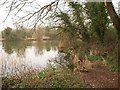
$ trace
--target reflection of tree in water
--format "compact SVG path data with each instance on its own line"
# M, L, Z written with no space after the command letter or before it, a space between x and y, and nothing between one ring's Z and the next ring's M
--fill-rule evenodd
M9 54L12 54L13 53L13 49L10 43L12 42L3 42L2 44L4 45L2 45L5 52Z
M40 41L35 41L37 42L33 43L33 46L35 46L35 53L36 55L43 54L44 45L45 44Z
M45 45L46 51L50 51L51 49L56 50L56 43L57 45L56 41L48 41L44 42L47 43Z
M34 43L35 49L35 51L36 55L43 54L44 49L46 51L50 51L51 49L56 50L56 43L53 41L37 41Z
M35 53L36 55L43 54L44 49L46 51L50 51L51 49L56 50L57 49L56 46L56 41L37 41L32 43L31 41L11 41L9 42L3 42L3 46L2 44L4 50L5 50L6 53L11 54L14 52L16 52L18 56L24 56L25 55L25 51L27 47L27 46L31 46L31 45L35 46Z
M15 51L16 52L18 56L24 56L25 54L25 50L27 46L31 45L30 42L24 41L12 41L10 42L3 42L3 47L6 53L11 54Z
M58 57L56 57L53 61L54 64L58 67L63 68L67 68L73 71L74 67L74 66L71 59L70 60L70 55L68 54L63 53L59 52ZM49 65L51 62L50 60Z

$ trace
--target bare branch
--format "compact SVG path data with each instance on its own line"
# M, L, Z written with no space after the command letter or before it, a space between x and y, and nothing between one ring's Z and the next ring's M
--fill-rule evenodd
M8 17L9 16L12 9L12 8L14 1L15 0L13 0L10 7L9 11L4 21L2 22L5 22Z
M15 19L17 23L22 23L20 22L24 23L30 21L35 24L34 25L35 27L38 23L42 22L40 23L44 23L44 21L45 17L47 20L46 16L49 16L50 17L54 15L58 9L58 5L60 1L61 0L55 0L52 2L42 7L41 8L40 4L36 3L38 4L34 5L35 4L35 0L30 0L32 1L28 0L12 0L12 2L8 0L5 1L1 4L4 5L8 2L7 7L5 8L9 8L8 13L4 21L2 22L5 22L10 15L11 12L16 18L17 19ZM26 8L26 7L33 8L32 11L28 9L27 11ZM18 13L20 12L21 15L23 14L24 16L20 16ZM34 3L33 5L31 4ZM39 6L36 6L37 5Z

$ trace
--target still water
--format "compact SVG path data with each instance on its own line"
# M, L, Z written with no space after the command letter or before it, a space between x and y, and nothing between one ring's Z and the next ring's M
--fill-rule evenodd
M14 75L29 71L34 70L32 71L37 70L35 71L40 70L42 70L48 67L48 64L53 62L54 58L56 58L58 55L57 42L55 41L38 41L40 42L36 41L30 42L30 41L25 42L21 41L14 41L10 42L0 42L0 62L2 70L2 75Z

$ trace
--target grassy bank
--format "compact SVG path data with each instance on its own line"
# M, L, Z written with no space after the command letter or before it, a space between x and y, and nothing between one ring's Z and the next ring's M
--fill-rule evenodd
M67 69L56 69L52 68L54 69L48 69L38 73L28 73L22 76L18 77L17 76L11 77L7 78L9 77L4 77L3 80L3 88L82 88L84 87L83 83L80 78L80 74L77 74L72 72Z

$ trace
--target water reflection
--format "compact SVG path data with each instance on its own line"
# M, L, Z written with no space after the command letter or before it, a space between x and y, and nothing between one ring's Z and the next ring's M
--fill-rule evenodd
M43 54L44 48L46 51L50 51L52 49L56 51L57 50L56 45L58 44L54 41L44 41L42 42L35 42L34 41L33 46L35 46L35 51L36 55Z
M4 42L0 44L1 56L0 60L2 65L2 74L5 75L12 75L18 73L25 72L31 70L41 70L47 67L47 63L48 63L50 59L50 61L54 60L54 59L58 54L57 46L57 42L55 41L46 41L36 42L38 41L31 42L25 41L27 42L23 41L16 41L18 42L12 41L14 42Z
M69 53L64 53L58 52L57 46L57 41L43 41L39 42L35 41L31 42L30 41L26 42L16 42L12 41L14 42L0 42L0 63L2 67L1 66L0 68L2 68L2 75L15 75L21 73L25 73L29 71L39 71L44 69L48 67L49 65L55 67L66 68L72 70L70 71L74 71L74 68L76 68L76 66L73 62L72 58L70 57ZM108 62L106 60L108 59L101 60L100 57L102 56L99 56L99 57L95 55L95 58L92 58L93 54L92 56L88 56L88 61L87 59L85 63L85 61L79 65L80 67L80 69L83 65L87 67L91 66L91 61L92 63L94 59L102 62L102 63L109 64L109 62L110 62L110 66L117 68L117 64L111 61ZM98 59L97 60L96 58L100 58ZM113 61L115 61L114 59Z
M6 53L11 54L15 52L16 52L18 56L24 55L25 51L25 48L26 50L27 46L31 46L32 45L31 42L26 42L28 41L24 42L26 41L12 41L10 42L5 42L1 43L4 44L2 46L5 52Z
M59 68L63 69L61 68L66 69L64 68L71 70L69 71L73 71L74 67L74 65L71 58L70 57L68 53L66 53L58 52L57 58L56 56L52 62L50 60L50 63L49 63L51 67L55 67Z

